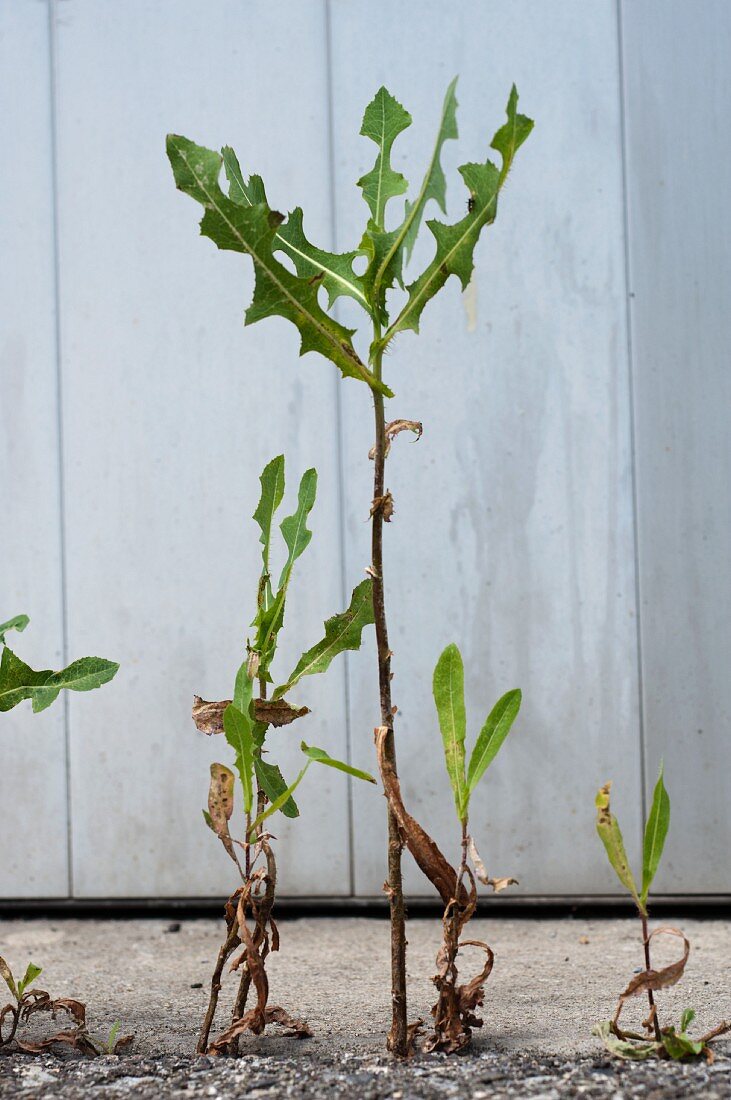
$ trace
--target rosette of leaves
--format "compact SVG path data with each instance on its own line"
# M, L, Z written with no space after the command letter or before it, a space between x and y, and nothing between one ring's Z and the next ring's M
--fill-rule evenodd
M283 623L294 566L313 536L307 525L316 498L317 476L314 468L304 472L299 485L296 509L280 523L284 562L275 584L271 561L274 523L285 492L285 459L280 455L267 464L260 477L261 495L253 517L260 530L262 567L256 590L256 612L230 700L209 703L196 696L192 714L198 728L208 734L223 733L234 754L234 770L221 763L212 763L206 821L239 871L241 885L226 905L227 934L212 981L211 998L198 1045L199 1052L234 1053L242 1032L261 1033L268 1022L276 1022L298 1035L309 1034L306 1024L289 1016L282 1008L269 1006L265 962L268 952L279 948L279 935L271 915L276 889L276 862L265 824L276 812L293 819L300 815L293 795L313 763L374 784L374 777L302 741L303 765L292 782L288 783L271 755L266 736L271 728L287 726L309 713L308 707L292 705L284 696L305 677L325 672L338 654L360 648L363 629L374 622L371 579L363 580L353 591L348 609L325 621L323 636L305 651L285 679L274 688L272 668ZM231 1026L209 1045L223 964L240 945L241 953L231 966L243 970ZM237 772L243 813L243 840L231 835ZM252 981L257 995L256 1005L246 1013L246 1003Z
M623 1059L640 1060L651 1058L665 1058L680 1061L694 1059L702 1055L712 1058L709 1042L731 1030L731 1024L724 1021L707 1033L695 1039L688 1034L688 1028L695 1017L693 1009L687 1009L682 1013L679 1026L661 1026L654 993L678 982L683 975L690 951L690 943L682 932L673 927L648 928L648 902L650 890L661 860L670 823L670 800L664 784L663 770L661 766L644 832L641 888L637 886L626 852L619 824L610 807L610 781L599 790L595 800L597 811L596 827L610 863L622 885L627 889L636 906L641 924L645 968L634 975L620 996L613 1018L595 1026L594 1031L611 1053ZM659 969L652 968L651 945L654 938L662 934L681 940L683 947L681 956L672 963ZM629 1031L619 1026L620 1017L627 1001L642 994L647 996L649 1012L642 1024L643 1032Z
M518 881L511 877L495 878L489 876L469 830L469 810L471 798L483 776L502 746L519 712L522 697L519 689L510 690L502 696L489 713L477 737L468 761L466 754L466 714L464 690L464 668L461 653L454 643L445 648L436 665L433 676L433 692L443 744L446 768L452 789L457 817L461 830L461 860L455 876L455 889L447 901L443 917L443 943L437 957L438 970L433 980L440 995L431 1010L434 1021L434 1032L426 1039L425 1050L439 1049L449 1053L459 1051L469 1044L473 1027L482 1027L482 1020L475 1015L476 1008L483 1003L484 983L493 968L493 953L489 946L481 941L461 939L462 933L475 911L477 900L476 878L497 892ZM482 949L487 957L482 970L467 983L459 984L457 956L460 949L468 945Z
M0 625L0 645L2 649L0 660L0 712L7 712L25 700L30 700L35 713L43 711L53 703L62 690L87 691L97 688L110 681L118 670L119 664L102 658L88 657L79 659L59 671L49 670L36 671L20 659L7 645L6 636L11 630L23 632L29 623L28 615L18 615Z
M358 181L368 212L365 228L353 248L337 254L315 245L306 234L304 213L298 206L286 215L271 207L262 177L244 172L233 149L211 150L179 135L167 135L167 151L177 187L203 207L200 231L220 249L237 251L252 260L255 277L253 297L244 317L247 325L276 315L290 321L300 332L300 355L312 352L331 362L343 377L363 382L369 389L374 412L373 485L371 508L371 566L378 661L378 700L381 718L377 736L384 788L396 789L397 773L393 717L396 712L391 693L391 651L388 640L382 540L383 525L392 521L395 500L385 485L385 464L394 425L411 425L419 436L420 421L402 417L386 422L385 401L395 393L384 377L383 358L399 333L418 333L423 311L452 275L466 288L473 274L475 248L483 230L496 220L499 199L516 154L531 132L533 121L518 112L518 94L514 85L508 96L505 121L489 141L495 160L481 147L477 159L460 165L462 216L447 220L446 179L441 160L444 143L458 138L456 77L446 90L434 144L417 188L408 198L408 180L391 163L392 149L399 135L411 125L411 115L385 87L380 88L365 109L360 133L376 146L375 162ZM413 1036L407 1025L405 909L401 876L402 831L398 823L399 806L388 798L388 893L391 919L392 1023L387 1045L399 1057L408 1054ZM338 299L344 296L354 300L363 312L364 332L344 327L336 318ZM431 258L422 271L407 275L417 237L424 223L432 239ZM444 217L424 220L429 204L436 204ZM367 264L362 274L354 269L356 259Z

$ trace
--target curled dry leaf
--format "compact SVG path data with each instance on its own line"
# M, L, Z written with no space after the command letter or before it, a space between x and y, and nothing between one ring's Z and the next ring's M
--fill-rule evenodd
M210 782L208 800L208 806L212 826L216 834L222 842L226 851L232 859L236 859L228 823L233 813L234 801L234 786L235 778L233 772L225 766L219 763L212 763L210 767Z
M385 523L390 521L395 509L393 497L389 489L385 494L377 497L373 500L370 511L370 517L380 513Z
M673 963L659 970L653 969L642 971L634 976L620 996L615 1014L612 1021L613 1028L618 1037L624 1038L618 1026L618 1021L623 1008L627 1000L651 991L655 991L675 984L683 974L689 956L690 946L689 941L681 931L672 927L662 927L653 930L649 937L648 943L657 935L664 934L680 938L683 942L683 955Z
M506 888L512 885L518 885L518 880L512 877L492 878L488 875L485 865L479 854L475 844L474 839L470 836L469 843L469 853L472 860L476 875L479 881L485 885L491 887L495 893L499 893Z
M387 727L383 726L374 729L379 767L385 794L395 814L405 845L421 870L432 883L446 906L453 900L457 889L457 875L455 870L443 855L435 842L406 810L403 803L398 778L386 752L386 739L389 732ZM468 905L469 896L465 887L460 885L459 905Z
M275 700L255 699L254 704L255 719L265 725L279 727L287 725L311 712L306 706L296 707L283 699ZM195 695L192 716L197 729L207 735L223 733L223 713L230 704L232 700L225 700L209 702Z
M398 419L390 422L385 425L386 446L386 455L388 455L390 448L392 442L400 432L407 431L413 432L416 436L416 441L421 438L423 431L423 423L413 420ZM368 457L372 460L375 460L375 445L370 449Z
M438 1000L431 1010L434 1020L434 1032L425 1040L424 1051L440 1050L446 1053L454 1053L465 1048L470 1042L473 1028L482 1026L482 1020L475 1015L475 1010L484 1003L484 983L491 972L494 962L494 954L488 945L481 941L465 940L459 944L460 949L467 946L476 946L486 953L486 961L481 971L467 983L457 984L455 980L456 972L445 948L441 949L437 959L440 970L433 980L440 993Z

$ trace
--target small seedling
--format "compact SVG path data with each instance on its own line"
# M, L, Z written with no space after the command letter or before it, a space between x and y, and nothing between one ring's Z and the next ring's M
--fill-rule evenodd
M119 1023L112 1028L108 1041L101 1043L89 1034L86 1022L86 1006L80 1001L69 998L51 999L47 992L34 987L35 980L43 973L41 968L32 963L28 964L23 978L16 982L9 964L0 956L0 974L14 999L0 1010L0 1048L9 1047L28 1053L39 1053L60 1044L67 1045L81 1053L93 1057L103 1053L114 1054L129 1046L133 1040L133 1035L119 1036ZM18 1038L19 1025L26 1024L36 1016L48 1012L54 1021L59 1013L66 1015L73 1026L58 1031L39 1041Z
M434 1031L427 1039L424 1049L457 1052L470 1043L472 1027L482 1027L482 1020L475 1015L475 1009L483 1003L485 981L493 968L493 951L482 941L460 939L463 930L475 911L477 902L476 878L496 892L518 882L513 877L493 878L489 876L469 830L469 808L471 798L479 782L504 742L520 710L521 692L517 688L508 692L493 707L478 736L467 766L466 761L466 720L463 661L458 647L452 643L443 651L434 670L433 691L444 748L446 767L452 788L457 817L461 827L461 859L455 875L455 887L446 903L443 918L443 943L437 958L438 972L433 979L440 996L431 1011L434 1021ZM477 947L485 952L486 960L481 971L467 983L458 984L457 955L463 946Z
M36 671L19 659L7 645L6 634L11 630L22 632L29 623L28 615L18 615L0 625L0 644L2 648L2 656L0 660L0 712L7 712L23 701L30 699L34 713L43 711L54 702L61 690L87 691L97 688L110 681L118 670L119 664L96 657L81 658L60 671L47 670Z
M610 1052L621 1058L639 1060L655 1057L676 1060L690 1060L704 1054L711 1060L712 1052L709 1043L715 1038L731 1030L731 1023L724 1022L695 1040L686 1032L695 1015L693 1009L686 1009L681 1016L679 1027L661 1026L654 995L659 990L676 984L683 975L690 951L690 943L684 934L676 928L662 927L648 931L648 898L662 855L670 823L670 800L664 785L663 770L661 766L644 832L642 876L642 887L638 890L627 856L619 824L610 809L610 781L601 788L596 797L597 818L596 827L610 863L623 886L629 891L636 905L641 924L645 969L636 973L620 996L613 1019L597 1024L594 1031ZM658 970L654 969L651 962L651 942L658 935L672 936L682 941L684 951L678 960ZM647 996L649 1012L642 1024L644 1034L622 1029L619 1023L621 1013L627 1001L643 994Z
M296 511L280 523L286 553L278 584L273 587L270 558L274 517L282 501L285 487L285 458L279 455L266 466L260 477L261 496L253 517L259 527L262 547L262 569L258 584L253 639L246 642L246 654L236 675L232 701L207 702L196 696L192 714L197 727L206 734L222 733L233 750L241 788L244 819L243 841L232 837L229 825L234 809L235 773L224 764L212 763L206 822L238 869L242 884L229 898L225 908L227 931L212 978L210 998L197 1047L199 1053L237 1054L239 1037L247 1030L260 1035L267 1023L277 1023L299 1038L310 1034L307 1024L268 1002L267 955L279 949L279 934L272 915L277 883L275 855L265 823L278 811L290 819L300 815L293 796L312 763L336 769L356 778L375 783L370 775L328 755L323 749L300 742L305 761L293 783L287 784L278 765L270 760L267 737L270 728L286 726L310 713L308 708L291 705L284 696L304 677L325 672L337 654L360 647L363 628L373 623L372 582L364 579L353 592L348 610L324 622L324 637L304 653L286 679L269 694L275 657L294 565L313 535L306 525L316 497L317 475L314 469L307 470L300 481ZM224 965L240 945L241 950L230 966L242 972L230 1027L210 1043L210 1032L215 1017ZM256 1005L246 1012L246 1003L252 982L256 993ZM254 685L258 682L258 697L254 697Z
M421 435L421 422L409 418L386 421L384 401L395 395L384 379L383 360L401 333L418 333L423 310L453 275L465 290L472 278L475 248L483 230L496 220L499 196L506 182L517 151L530 134L533 122L517 111L518 95L514 85L508 97L505 123L496 131L489 146L500 156L500 168L488 158L458 168L467 193L458 219L451 223L436 219L425 222L433 240L433 257L414 280L406 284L406 270L429 203L434 201L446 215L446 181L441 161L444 143L457 138L456 77L447 88L433 151L417 193L398 210L395 223L387 204L408 192L408 180L391 166L391 151L396 138L411 125L411 114L382 86L365 109L360 133L378 148L374 166L357 181L370 214L359 245L339 255L316 247L305 235L302 209L297 207L287 216L270 207L262 178L253 174L247 179L232 148L224 147L220 154L177 135L167 135L167 150L177 187L204 207L200 229L217 247L250 256L255 269L254 297L246 313L246 325L275 315L294 323L301 335L300 355L315 351L335 365L343 377L359 380L368 386L374 410L373 485L371 508L371 560L367 571L373 582L380 724L376 732L386 773L381 775L385 787L398 782L393 723L396 709L391 698L392 658L387 625L382 533L394 514L394 497L385 482L385 463L391 442L404 427ZM387 1045L398 1056L407 1055L414 1035L407 1022L405 907L401 871L403 837L398 806L388 798L388 892L391 922L392 1020ZM367 354L354 342L355 332L336 321L333 308L341 295L353 299L364 312ZM354 271L354 260L364 257L367 265L362 275ZM228 181L228 195L219 186L222 166ZM418 863L428 875L429 862ZM283 255L294 270L280 262Z

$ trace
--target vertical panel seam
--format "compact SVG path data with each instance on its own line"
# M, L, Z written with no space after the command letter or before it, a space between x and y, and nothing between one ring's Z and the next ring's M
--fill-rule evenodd
M642 820L639 826L642 830L647 811L647 758L643 661L642 616L640 558L638 481L637 466L635 387L635 369L633 330L633 309L631 293L631 272L627 110L626 77L624 61L624 31L622 15L622 0L616 0L618 74L623 216L624 260L628 377L633 544L636 621L636 635L640 760L641 808Z
M58 468L57 477L59 508L59 548L61 595L62 650L62 662L65 667L69 660L69 631L67 577L65 456L61 348L59 209L58 176L57 60L57 49L55 11L55 0L47 0L49 67L49 98L52 224L52 245L55 355L56 363L56 393ZM70 709L68 692L63 692L63 707L67 841L67 886L69 898L74 894L72 823Z
M332 39L332 26L330 0L323 0L326 70L328 168L329 182L329 211L331 246L335 253L338 249L338 230L335 188L336 175L335 164L334 101ZM346 608L348 597L346 550L344 434L341 380L337 371L332 370L335 394L336 448L337 473L336 471L341 596L342 606ZM354 806L353 778L346 776L349 885L350 897L355 895ZM345 744L347 761L352 765L351 690L349 655L347 650L344 654L343 677L345 716ZM339 311L336 301L333 311L337 319Z

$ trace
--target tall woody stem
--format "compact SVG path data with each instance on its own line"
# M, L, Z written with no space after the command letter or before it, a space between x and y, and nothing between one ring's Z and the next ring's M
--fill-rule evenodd
M381 724L389 730L385 743L385 756L395 776L397 774L391 691L391 654L389 646L384 587L383 550L383 531L384 515L379 503L384 497L386 445L384 402L382 394L374 392L375 434L372 528L372 563L373 599L377 650ZM401 865L402 842L397 820L389 803L388 812L388 889L391 929L392 1021L387 1043L388 1049L397 1056L404 1057L408 1054L405 913ZM372 369L380 381L382 371L381 352L376 352Z

